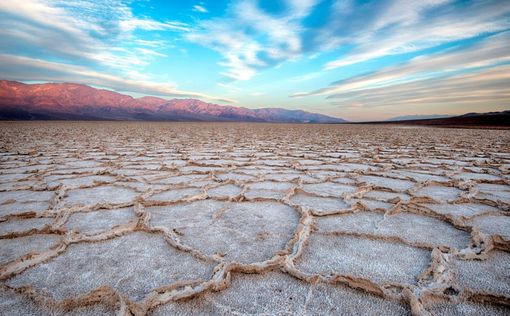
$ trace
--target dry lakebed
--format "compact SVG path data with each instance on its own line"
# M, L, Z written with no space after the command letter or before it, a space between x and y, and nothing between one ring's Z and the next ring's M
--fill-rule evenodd
M117 122L1 122L0 131L0 315L427 315L510 315L510 130L453 129L374 125L304 125L280 124Z

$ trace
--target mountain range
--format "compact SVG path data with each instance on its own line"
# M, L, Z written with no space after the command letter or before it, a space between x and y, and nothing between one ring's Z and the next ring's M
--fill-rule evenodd
M0 80L0 119L7 120L136 120L159 121L228 121L261 122L310 123L344 123L344 119L298 110L289 110L278 108L270 108L250 109L242 107L224 106L205 102L195 99L166 99L150 96L138 98L107 90L98 89L85 85L70 83L58 83L28 84L12 81Z
M452 117L455 115L453 115L452 115L430 114L432 115L406 115L393 117L389 119L385 120L390 122L395 121L403 121L416 120L435 119L436 119Z
M354 123L357 124L379 124L402 125L427 126L432 127L444 127L467 128L485 128L510 129L510 110L504 110L506 111L501 111L478 113L472 112L461 115L438 118L415 119L407 120L378 121L362 122Z

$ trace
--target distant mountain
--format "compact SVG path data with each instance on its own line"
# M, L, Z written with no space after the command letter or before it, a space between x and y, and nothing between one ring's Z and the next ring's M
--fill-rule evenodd
M347 121L342 119L298 110L288 110L276 108L249 109L243 107L225 106L209 103L194 99L174 99L168 100L155 97L149 97L135 98L108 90L96 89L85 85L68 83L25 84L19 82L0 80L0 119L8 120L129 120L168 121L228 121L261 122L314 123L342 123Z
M431 119L446 118L454 116L452 115L447 115L434 114L430 115L411 115L399 116L388 119L385 121L399 121L414 120Z
M473 112L468 113L458 116L459 118L464 117L466 118L471 117L484 117L499 116L503 115L506 116L510 116L510 110L504 110L506 111L492 112L479 113Z
M418 119L394 121L383 121L361 122L354 124L381 124L404 125L414 125L427 126L448 127L475 128L502 128L506 129L510 128L510 110L505 110L507 111L480 113L468 113L463 115L441 118Z

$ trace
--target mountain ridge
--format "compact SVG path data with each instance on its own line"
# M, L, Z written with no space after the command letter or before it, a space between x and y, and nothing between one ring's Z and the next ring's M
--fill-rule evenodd
M129 120L168 121L231 121L254 122L307 123L345 123L344 119L298 110L289 110L278 108L268 108L250 109L242 107L209 103L196 99L165 99L152 96L147 96L136 98L113 91L95 88L85 85L73 83L57 83L27 84L14 81L0 80L0 119L29 120L39 119L56 120L78 119L91 120Z
M429 115L425 114L426 115L419 114L415 114L413 115L405 115L393 117L385 120L386 121L390 122L395 121L404 121L415 120L436 119L452 117L457 116L455 115L451 115L433 114Z

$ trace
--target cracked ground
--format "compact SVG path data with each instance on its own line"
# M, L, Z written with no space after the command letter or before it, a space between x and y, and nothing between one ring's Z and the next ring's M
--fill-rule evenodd
M346 315L509 315L510 307L510 131L421 128L379 126L206 123L8 122L0 123L0 314L5 315Z

